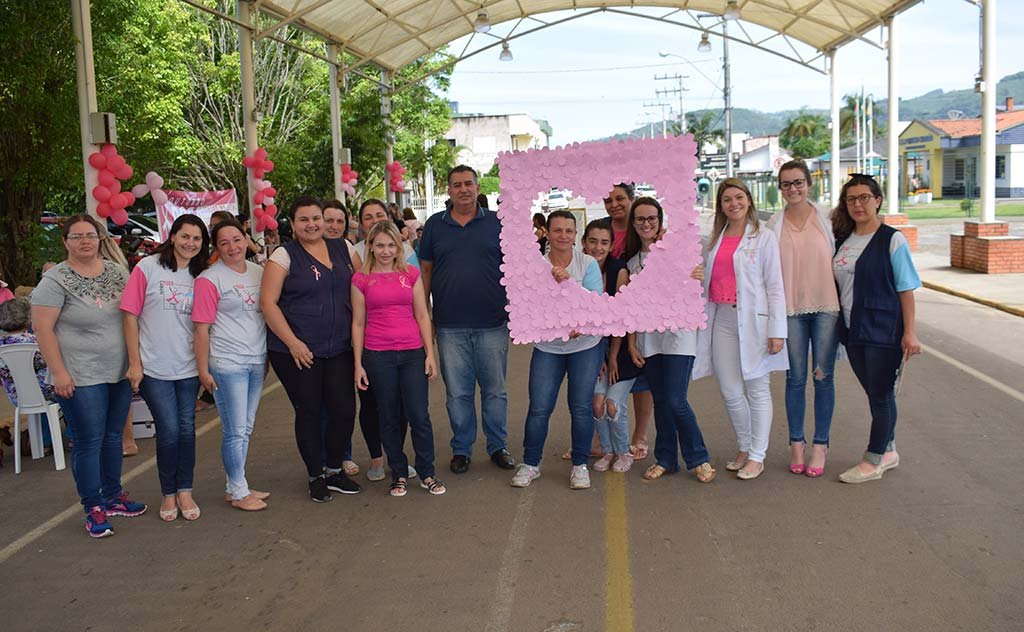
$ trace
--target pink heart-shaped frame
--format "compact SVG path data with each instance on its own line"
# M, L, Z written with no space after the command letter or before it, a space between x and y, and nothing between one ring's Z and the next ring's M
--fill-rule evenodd
M695 145L691 135L662 139L575 143L564 147L500 153L497 160L501 179L501 204L498 216L502 222L503 280L509 300L510 330L514 343L523 343L567 339L572 330L585 334L624 336L628 332L641 332L704 328L706 321L701 284L689 277L692 270L701 260L698 216L695 209L696 187L693 177L696 168ZM668 231L645 258L643 272L637 275L616 296L598 295L573 282L557 283L552 277L550 264L540 256L532 227L531 204L537 193L566 185L589 202L604 199L615 183L638 181L653 184L660 195Z

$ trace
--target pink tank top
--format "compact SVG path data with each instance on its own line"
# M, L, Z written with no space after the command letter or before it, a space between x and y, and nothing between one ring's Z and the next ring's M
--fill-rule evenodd
M716 254L710 280L709 291L709 298L712 303L736 304L737 285L733 261L733 256L743 236L728 237L723 235L720 246Z

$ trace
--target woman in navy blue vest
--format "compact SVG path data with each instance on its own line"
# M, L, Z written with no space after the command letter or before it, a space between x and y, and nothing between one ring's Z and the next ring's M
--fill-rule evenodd
M859 483L880 479L885 472L899 466L899 454L895 451L894 430L897 418L895 385L902 363L922 350L915 332L915 304L913 291L921 285L910 255L909 246L903 234L882 222L877 213L883 198L881 188L872 177L856 173L842 188L832 219L837 249L832 262L843 316L839 323L839 339L846 346L851 366L868 397L872 418L868 448L861 462L840 475L840 480L847 483Z
M270 363L285 389L295 411L295 433L299 451L306 466L311 499L317 503L331 500L331 491L353 495L362 489L342 471L345 446L351 437L355 414L354 359L351 341L351 319L350 287L354 267L361 265L344 240L325 240L321 202L312 196L299 196L289 211L294 239L274 252L264 272L260 303L268 327L267 346ZM328 411L327 431L322 431L320 421L321 405Z

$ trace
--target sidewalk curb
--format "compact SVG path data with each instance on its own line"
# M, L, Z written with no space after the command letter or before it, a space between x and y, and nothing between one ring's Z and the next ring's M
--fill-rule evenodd
M1017 308L1006 304L979 297L975 295L950 288L946 286L930 282L926 280L922 280L922 285L929 289L941 292L990 307L1019 317L1024 317L1024 309Z

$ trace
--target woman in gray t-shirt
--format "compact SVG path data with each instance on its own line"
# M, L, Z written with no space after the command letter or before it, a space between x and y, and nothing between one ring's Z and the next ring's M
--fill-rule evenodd
M45 274L31 296L33 323L41 352L51 372L55 392L73 434L72 469L80 498L86 512L86 528L91 537L113 535L108 515L137 516L146 511L146 505L129 500L120 483L122 459L121 433L131 400L131 389L125 376L127 359L120 302L128 273L119 265L103 260L99 253L100 224L90 216L80 215L68 219L61 231L68 258Z

